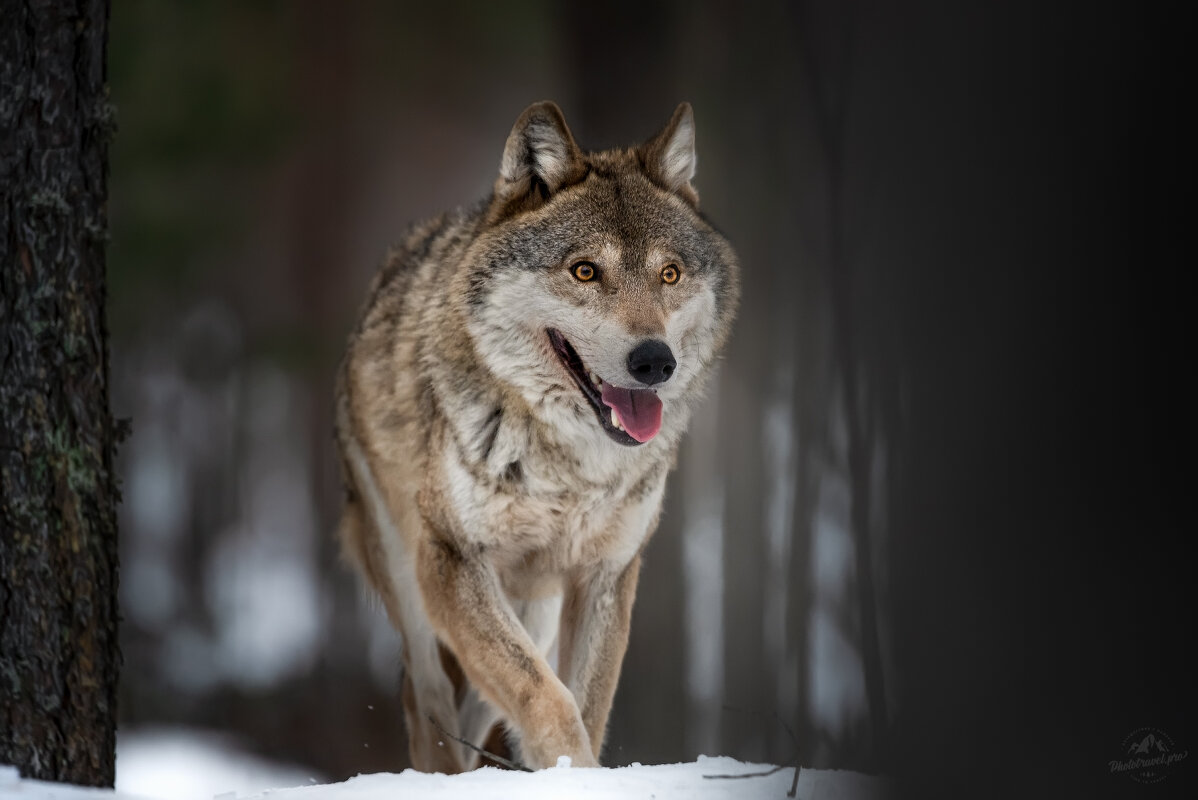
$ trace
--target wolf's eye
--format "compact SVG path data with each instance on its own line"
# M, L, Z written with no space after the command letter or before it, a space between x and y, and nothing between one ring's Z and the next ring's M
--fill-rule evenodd
M681 273L679 269L676 265L671 264L664 267L661 271L661 278L663 283L671 285L676 283L679 280Z
M578 280L584 282L588 282L594 279L597 275L597 271L594 265L588 262L579 262L571 268L573 276Z

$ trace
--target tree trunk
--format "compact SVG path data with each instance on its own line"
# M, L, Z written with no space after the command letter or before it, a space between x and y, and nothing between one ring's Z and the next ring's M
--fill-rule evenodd
M0 763L15 764L26 777L108 787L114 780L116 696L118 671L116 506L118 495L112 467L117 430L109 412L107 333L105 315L106 164L114 117L104 89L108 2L97 0L66 4L43 0L0 0L0 87L0 373Z

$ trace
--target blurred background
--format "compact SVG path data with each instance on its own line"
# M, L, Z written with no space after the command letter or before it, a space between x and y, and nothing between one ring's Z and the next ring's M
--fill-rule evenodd
M738 247L745 275L738 327L671 479L662 523L648 551L605 758L610 765L679 761L716 753L752 760L936 777L941 788L991 765L993 785L1036 777L1036 787L1073 786L1080 774L1117 789L1105 767L1130 729L1151 724L1193 742L1194 665L1177 625L1190 570L1173 552L1193 518L1180 504L1193 475L1172 463L1193 432L1193 397L1176 384L1191 305L1150 270L1182 258L1169 234L1181 218L1160 199L1180 180L1169 155L1182 141L1176 107L1151 100L1159 61L1145 60L1147 13L1109 5L783 2L606 3L176 2L124 0L113 7L108 71L121 126L111 151L109 280L113 413L132 419L134 435L123 447L121 785L189 743L321 781L408 766L398 693L399 640L340 559L333 534L341 499L331 415L334 370L376 264L407 224L487 193L511 124L529 102L555 99L584 149L636 143L655 133L682 99L695 105L702 208Z

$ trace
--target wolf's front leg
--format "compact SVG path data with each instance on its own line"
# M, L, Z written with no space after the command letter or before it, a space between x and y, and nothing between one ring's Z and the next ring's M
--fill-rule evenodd
M567 587L562 614L559 647L559 672L572 692L581 711L595 758L599 757L629 635L631 614L639 572L640 555L624 566L610 564L603 568L582 572Z
M494 571L480 550L468 549L437 535L421 543L416 571L429 616L440 637L452 649L468 679L513 723L520 737L521 754L528 766L539 769L555 765L559 756L568 755L575 766L598 766L582 717L570 691L555 674L510 609Z

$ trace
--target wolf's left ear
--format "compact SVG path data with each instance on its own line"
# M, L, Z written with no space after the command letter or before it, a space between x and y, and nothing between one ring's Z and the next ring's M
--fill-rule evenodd
M552 102L546 101L534 104L527 108L515 124L507 140L501 163L500 174L495 185L496 208L509 208L517 203L519 210L531 210L545 201L551 195L563 187L579 180L586 174L582 154L572 135L558 106Z
M691 184L696 169L695 130L693 113L690 103L683 102L677 108L665 128L640 148L646 171L650 178L667 190L678 194L697 207L699 196Z

